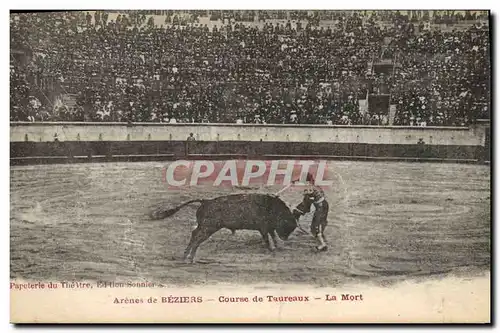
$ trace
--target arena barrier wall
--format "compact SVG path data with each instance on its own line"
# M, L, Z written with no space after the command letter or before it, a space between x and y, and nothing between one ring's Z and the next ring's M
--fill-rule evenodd
M428 127L372 126L287 125L224 124L173 124L143 123L137 124L115 123L37 123L13 122L10 127L11 143L11 164L66 163L106 161L133 161L191 159L263 158L268 159L299 158L407 160L466 162L482 162L489 156L486 135L489 124L479 124L469 127ZM186 142L189 133L193 133L196 141Z

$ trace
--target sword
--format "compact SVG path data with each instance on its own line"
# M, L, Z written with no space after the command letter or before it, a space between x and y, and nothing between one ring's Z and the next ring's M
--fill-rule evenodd
M289 184L287 185L279 191L274 194L276 196L278 196L293 185L294 184L298 182L298 180L294 180L296 181L293 181Z
M296 183L298 181L292 181L292 182L279 191L274 194L276 196L278 196L286 190L291 187L291 185ZM309 234L309 232L305 230L297 223L298 229L304 233L307 234Z
M292 184L290 184L286 186L279 191L274 194L276 196L278 196L286 190L291 187Z

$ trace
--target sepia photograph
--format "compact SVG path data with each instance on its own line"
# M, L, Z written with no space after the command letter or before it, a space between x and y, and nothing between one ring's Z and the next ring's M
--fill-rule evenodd
M491 196L492 18L489 10L157 10L10 10L10 322L15 323L104 323L222 322L285 323L491 323L490 290L492 235Z

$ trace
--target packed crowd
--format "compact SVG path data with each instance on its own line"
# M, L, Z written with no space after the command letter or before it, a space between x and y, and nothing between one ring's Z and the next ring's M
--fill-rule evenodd
M392 78L390 90L392 102L397 108L395 124L408 125L453 125L460 126L467 125L478 118L489 118L490 84L490 64L489 31L474 27L466 31L436 32L427 31L416 36L406 36L402 34L395 38L393 45L400 56L401 67L396 70Z
M372 117L359 103L383 81L388 85L392 104L398 105L394 123L405 125L460 125L488 113L489 89L489 38L487 30L475 28L464 31L426 31L415 18L394 12L354 13L347 15L331 11L309 13L305 11L280 12L196 11L187 13L167 12L160 25L150 12L133 11L128 13L82 12L11 14L11 47L30 49L32 57L27 65L11 58L11 120L167 122L220 122L362 124L369 122ZM381 54L399 64L383 80L369 69L369 64L381 60ZM52 95L73 96L73 103L67 103L50 95L42 86L40 78L50 79ZM207 16L220 24L201 24L200 18ZM325 26L318 23L330 19L332 24Z

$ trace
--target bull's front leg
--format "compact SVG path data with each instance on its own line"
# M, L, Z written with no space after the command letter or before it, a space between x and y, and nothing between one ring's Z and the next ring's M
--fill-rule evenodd
M260 232L266 246L270 251L274 251L276 247L275 246L273 243L272 238L267 230L261 230Z
M279 248L278 238L276 234L276 231L273 229L269 231L269 233L271 237L274 244L275 248Z

